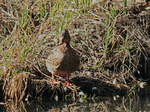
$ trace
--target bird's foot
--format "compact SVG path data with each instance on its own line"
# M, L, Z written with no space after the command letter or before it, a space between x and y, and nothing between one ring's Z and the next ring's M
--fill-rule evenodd
M62 78L56 79L52 78L50 81L50 82L52 85L56 85L61 83L65 85L66 86L72 86L73 85L68 79Z
M63 84L66 86L72 86L73 84L68 80L70 79L62 78L57 79Z
M56 85L60 84L60 83L69 88L73 88L74 86L74 84L69 81L69 77L63 77L60 75L53 75L52 80L51 78L51 83L52 85Z
M51 85L56 85L60 84L60 81L56 79L51 79L50 81Z
M68 86L71 87L74 85L69 81L66 81L65 80L64 85L68 87Z
M68 88L72 90L75 90L79 88L68 80L66 79L62 78L60 79L51 79L50 82L52 86L52 87L56 87L56 86L61 84Z

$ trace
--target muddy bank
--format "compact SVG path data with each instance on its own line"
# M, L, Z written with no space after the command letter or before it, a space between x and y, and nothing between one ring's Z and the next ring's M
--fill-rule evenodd
M149 64L150 48L149 44L150 32L150 21L149 6L143 4L139 4L132 7L126 8L122 10L113 10L109 12L100 7L98 7L99 4L93 6L96 8L89 10L96 15L100 18L95 18L95 16L91 15L91 19L88 19L89 16L82 16L72 23L69 30L74 33L73 37L77 37L72 41L76 42L76 48L82 53L81 62L81 66L78 72L74 72L73 77L70 77L71 86L68 86L62 81L58 78L58 83L52 85L52 78L48 74L45 68L45 59L47 52L45 46L34 47L34 50L38 50L40 56L34 57L30 56L29 61L25 61L21 63L15 63L11 68L20 72L16 75L13 75L13 71L9 70L6 75L2 78L0 86L1 94L2 99L8 100L12 100L17 103L23 100L27 101L35 99L43 99L60 101L61 100L72 100L74 101L80 98L96 97L101 96L106 97L115 96L117 95L122 96L128 94L132 89L137 88L140 81L144 81L149 83L150 76L149 72L150 68ZM57 44L46 38L44 44L48 41L50 47L54 46ZM35 63L38 63L39 67L38 69L34 70L32 68ZM105 14L104 18L101 18L100 12L104 12L102 13ZM15 60L18 55L19 54L14 54ZM73 32L78 31L80 32Z
M8 100L10 99L17 103L22 101L29 101L37 99L42 100L62 101L75 101L80 99L81 98L88 100L87 99L94 96L96 97L100 96L107 97L119 95L120 96L126 95L129 89L129 87L124 85L115 85L104 82L98 79L95 79L83 77L75 77L69 80L73 84L69 86L65 85L65 83L60 80L57 84L54 84L50 81L53 79L49 78L37 79L37 78L32 76L27 73L22 73L15 77L9 82L8 83L5 88L5 99Z

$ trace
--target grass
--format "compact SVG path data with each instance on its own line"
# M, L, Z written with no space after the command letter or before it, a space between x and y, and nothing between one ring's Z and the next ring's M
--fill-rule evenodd
M59 37L62 31L67 28L70 32L72 37L71 45L82 53L80 70L74 73L76 77L77 75L100 79L104 81L112 84L116 83L123 84L129 84L131 87L129 93L129 97L135 94L133 90L137 87L137 83L130 84L134 82L127 82L130 78L135 80L133 73L137 68L141 54L146 50L147 44L140 40L143 36L142 29L137 26L132 26L131 24L138 21L134 20L128 20L128 15L130 15L127 9L129 2L128 0L122 0L121 5L112 4L108 7L106 2L100 2L94 5L92 0L37 0L31 1L23 0L21 1L17 0L12 1L0 1L0 14L4 15L0 17L0 74L0 78L11 79L16 75L24 73L32 71L32 65L36 65L37 63L41 66L45 66L45 60L51 48L57 45L59 41ZM130 102L123 99L119 105L123 105L120 110L131 111L133 107L131 105L134 99L129 98ZM100 103L97 107L104 111L109 111L110 104L114 104L106 101L106 104ZM25 89L22 85L27 83L23 80L19 81L20 80L16 79L21 86L13 82L19 88L24 88ZM11 95L12 99L17 95L13 89L10 84L10 90L8 91ZM18 93L22 94L22 90L18 88ZM83 96L82 100L88 99L87 96ZM122 17L126 20L118 19ZM119 10L121 6L123 9ZM75 92L73 95L75 99ZM127 105L123 104L127 102Z
M37 0L33 2L33 3L29 1L8 1L6 2L2 1L0 5L1 5L1 9L0 10L4 16L2 18L2 23L0 36L1 38L1 49L0 47L1 55L1 68L5 68L10 71L14 71L18 72L18 68L16 68L16 67L18 63L20 67L24 67L26 63L24 62L28 61L32 62L34 58L41 51L35 51L35 48L40 46L42 44L37 42L39 37L45 33L52 34L58 36L63 29L64 31L64 28L68 28L71 23L75 17L80 15L82 11L91 5L91 1L87 0L83 0L77 1L79 0L68 1L70 0L64 1L60 0L44 1ZM1 77L4 74L1 70ZM47 37L45 35L43 38ZM9 7L8 5L10 5L10 9ZM29 59L32 58L31 60Z
M2 1L0 4L0 11L3 16L0 19L1 24L0 31L0 70L1 68L0 76L3 77L4 76L10 78L15 75L25 70L30 71L25 69L31 69L30 65L41 62L41 60L43 64L46 57L46 54L48 54L48 49L51 48L57 44L62 31L66 28L70 31L73 38L72 46L81 51L82 55L81 64L81 68L78 74L93 74L93 76L98 77L106 81L107 80L112 83L114 79L116 79L114 74L121 74L121 78L117 79L121 83L125 83L125 79L126 75L131 75L136 68L141 50L140 44L135 38L131 39L131 34L123 36L117 34L118 30L116 26L118 17L124 16L129 12L125 9L129 3L129 0L124 0L121 2L124 9L120 11L116 5L111 5L111 8L107 7L106 2L101 2L94 5L92 0L43 0L27 1L25 0L21 1L15 0L13 1Z
M87 10L88 10L92 3L92 1L90 0L79 0L81 1L76 0L68 1L70 0L64 1L60 0L44 1L37 0L33 2L34 3L27 1L8 1L6 2L2 1L1 4L1 10L0 10L4 16L2 18L2 23L0 36L1 38L1 48L0 48L2 60L1 58L1 68L6 68L11 71L17 71L18 67L16 70L11 69L14 67L18 64L22 66L19 67L23 67L26 61L30 61L32 64L32 62L35 56L41 52L40 49L35 50L36 47L42 46L42 42L36 42L39 41L44 41L44 39L39 40L39 37L47 38L47 35L56 35L54 38L60 35L61 31L65 29L63 28L68 28L71 23L80 15L84 15ZM3 76L4 72L1 72L1 76ZM10 4L10 8L8 8L9 6ZM54 41L57 42L57 40ZM44 37L42 36L45 35ZM29 59L32 58L31 60Z

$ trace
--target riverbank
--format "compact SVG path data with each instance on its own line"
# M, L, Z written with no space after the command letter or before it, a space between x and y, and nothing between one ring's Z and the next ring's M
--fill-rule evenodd
M63 3L59 1L58 2L43 1L42 3L36 2L29 2L25 1L23 2L2 2L1 7L2 15L0 21L3 24L0 30L1 36L0 44L1 46L0 51L1 83L2 100L12 100L17 103L22 101L36 99L65 100L69 99L73 101L80 98L85 99L89 97L96 96L94 97L102 96L106 97L119 95L120 96L129 94L135 89L141 86L141 84L148 85L150 79L149 70L149 59L150 51L149 53L150 21L150 13L149 5L142 3L135 4L127 7L127 3L121 2L117 5L115 3L99 2L95 4L91 2L70 2L63 1ZM72 41L71 45L81 53L81 62L80 69L70 77L71 86L66 86L65 83L58 79L58 83L55 85L52 84L52 79L50 73L46 70L45 61L50 50L52 48L58 44L59 37L64 28L67 28L70 32L72 37ZM11 10L6 6L10 4Z

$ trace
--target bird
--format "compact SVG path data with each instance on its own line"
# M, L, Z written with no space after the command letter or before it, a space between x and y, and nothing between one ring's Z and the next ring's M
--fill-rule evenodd
M79 56L80 54L76 49L72 48L70 44L71 38L70 34L69 33L68 29L65 29L60 39L60 44L53 48L50 52L46 60L46 64L47 70L51 73L53 77L56 76L60 76L60 77L69 79L69 77L71 74L72 73L79 69L80 61L80 56Z

